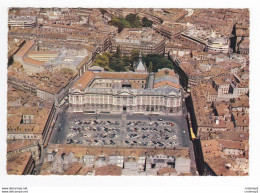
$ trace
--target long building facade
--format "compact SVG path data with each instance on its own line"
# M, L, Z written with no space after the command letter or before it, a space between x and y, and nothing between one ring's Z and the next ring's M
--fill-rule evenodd
M131 55L132 50L135 49L139 50L144 54L163 54L165 51L165 47L166 39L162 36L155 32L155 30L148 28L125 28L122 32L115 36L112 40L112 47L111 51L115 53L118 47L119 47L122 54L125 55Z
M125 111L129 113L176 113L181 110L181 101L180 97L173 94L168 95L168 93L158 92L153 93L153 91L149 92L143 91L139 92L136 90L120 89L115 91L103 89L104 90L96 89L86 89L85 92L79 92L75 91L70 93L70 99L69 97L70 105L70 109L74 112L99 113L121 113Z
M181 112L182 106L182 95L178 75L172 70L165 68L154 74L150 74L146 72L99 72L87 71L69 91L69 111L72 112L99 113L122 113L124 112L129 113L152 114L177 114Z

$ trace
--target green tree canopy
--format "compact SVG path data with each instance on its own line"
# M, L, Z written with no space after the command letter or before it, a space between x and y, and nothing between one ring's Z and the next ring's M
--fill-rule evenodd
M140 28L141 26L141 24L139 16L136 15L138 14L132 14L132 13L128 15L125 17L125 19L128 23L129 22L132 28Z
M121 57L121 51L119 46L118 45L116 52L114 54L115 57Z
M119 33L125 28L138 28L142 27L141 22L139 16L136 15L138 14L132 14L132 13L128 15L124 18L125 17L117 17L114 15L112 15L112 18L110 22L109 20L109 24L114 26L117 27L118 27L118 31Z
M149 20L147 17L143 17L142 22L143 27L152 27L153 21Z
M112 70L120 72L121 71L125 71L125 68L123 60L121 58L113 57L112 58L110 63L110 67Z
M140 50L136 49L133 49L131 52L131 54L130 59L132 64L133 64L138 61L139 57Z
M173 69L174 66L173 66L172 62L168 60L168 59L161 55L153 54L148 54L144 59L145 63L148 64L152 63L153 65L153 72L157 72L160 69L164 68L168 68Z
M99 10L103 16L107 11L103 8L100 8Z
M136 49L132 50L130 58L129 56L122 56L121 52L119 47L118 47L116 52L112 54L108 52L104 52L104 53L97 56L93 64L104 68L105 70L110 71L119 71L117 72L133 70L133 66L130 65L133 64L138 61L140 51ZM147 66L149 72L156 72L160 69L164 68L168 68L173 69L174 67L171 61L168 60L168 59L161 55L153 54L149 54L147 55L142 57L144 62Z
M110 71L111 70L109 66L109 62L111 55L109 52L105 52L105 53L98 55L95 60L93 64L93 66L98 66L102 67L106 70Z
M153 63L151 61L148 67L148 72L151 72L149 73L153 72Z

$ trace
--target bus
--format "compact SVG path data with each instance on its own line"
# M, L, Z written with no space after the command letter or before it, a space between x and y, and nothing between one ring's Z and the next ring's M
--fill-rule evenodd
M196 138L196 137L193 130L191 122L190 113L191 112L186 113L188 114L188 118L187 116L189 122L190 128L190 132L191 140L197 139Z
M197 138L196 137L193 131L192 126L190 126L191 139L193 140Z

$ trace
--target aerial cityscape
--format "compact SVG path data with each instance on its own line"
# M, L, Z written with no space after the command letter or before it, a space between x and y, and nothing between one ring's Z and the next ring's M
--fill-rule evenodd
M190 9L156 8L27 8L9 8L8 13L7 136L7 175L73 175L106 176L249 176L249 9Z

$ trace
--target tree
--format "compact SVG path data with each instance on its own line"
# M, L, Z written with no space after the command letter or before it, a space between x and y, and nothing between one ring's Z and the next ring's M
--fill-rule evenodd
M125 20L124 18L120 18L119 20L118 29L118 33L119 33L125 28L130 28L131 27L130 23Z
M143 23L140 20L139 16L137 14L133 14L131 13L124 18L124 17L117 17L114 15L112 15L112 17L111 21L108 22L109 24L114 26L118 28L118 33L119 33L125 28L138 28L142 27ZM149 26L147 27L151 26L151 21L146 18L145 21L145 26L143 27ZM106 12L102 9L100 10L102 14Z
M129 14L125 17L125 20L129 22L130 24L134 22L136 19L136 14L131 13Z
M109 70L109 55L107 54L101 54L97 56L93 64L93 66L99 66L104 68L108 70Z
M112 15L112 18L110 22L109 20L109 24L114 26L118 27L118 25L120 22L119 18L115 17L117 16Z
M148 68L148 72L151 72L149 73L153 72L153 64L154 63L150 62Z
M135 20L131 25L131 27L136 28L141 28L142 27L139 16L138 17L137 15Z
M115 57L113 56L110 63L110 68L115 71L119 72L121 71L125 71L124 63L122 59L117 57Z
M103 16L107 11L103 8L100 8L99 10Z
M124 63L124 66L129 66L131 64L131 60L130 60L129 56L123 56L122 59Z
M118 46L115 54L113 55L118 58L121 57L121 51L119 46Z
M108 56L106 57L111 58L111 53L107 51L108 52L104 52L103 55Z
M141 23L139 18L140 17L136 15L138 14L132 14L132 13L128 15L125 17L125 19L128 23L129 22L132 28L140 28L141 27Z
M131 66L125 66L125 71L128 72L129 71L133 71Z
M138 61L139 57L140 50L136 49L133 49L131 52L130 59L132 64L133 64Z
M118 33L120 33L124 28L128 28L131 27L130 23L126 21L123 17L117 17L114 15L112 15L112 18L110 22L109 20L109 24L114 26L117 27L118 27Z
M173 65L172 62L165 58L164 56L155 54L148 54L144 59L144 60L146 64L150 64L151 61L153 65L153 72L157 72L160 69L164 68L168 68L173 69Z
M173 69L174 68L173 64L169 61L170 62L166 62L164 69L165 68Z
M149 20L147 17L143 17L142 22L143 27L152 27L153 21Z

